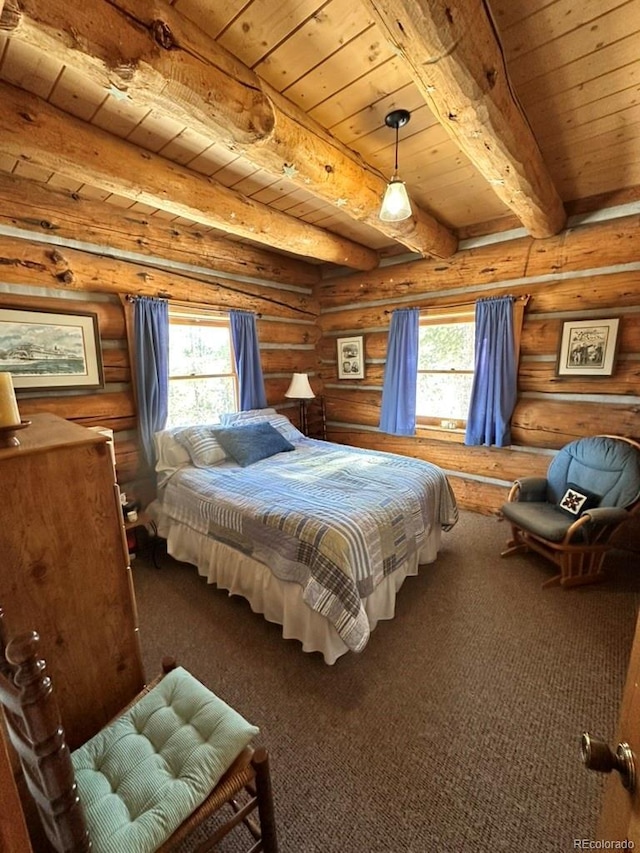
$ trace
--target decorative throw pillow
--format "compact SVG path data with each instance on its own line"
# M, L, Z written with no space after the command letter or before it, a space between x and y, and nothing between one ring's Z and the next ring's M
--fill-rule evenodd
M567 488L565 493L558 503L558 508L566 514L575 518L579 517L582 513L599 505L601 496L572 483L568 483Z
M247 412L227 414L222 416L224 426L240 425L246 423L269 423L274 427L290 442L294 442L305 437L291 422L285 415L274 413L265 413L270 410L253 410L253 415Z
M270 424L266 422L252 423L212 430L213 434L227 453L242 467L247 466L281 452L295 450L294 446L276 429Z
M192 462L197 467L208 467L216 464L228 457L224 448L217 442L212 425L198 425L178 430L175 434L175 438L188 452Z
M275 408L267 407L269 408L247 410L239 412L234 412L221 414L220 418L222 425L227 426L247 420L251 420L257 417L277 414Z

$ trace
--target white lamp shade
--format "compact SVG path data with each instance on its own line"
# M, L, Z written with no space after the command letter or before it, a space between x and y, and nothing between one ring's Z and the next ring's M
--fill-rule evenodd
M299 399L310 399L316 397L309 383L308 375L303 373L294 373L289 387L285 393L285 397Z
M379 214L379 218L384 221L400 221L409 218L412 214L411 206L404 182L395 177L389 182L385 193Z

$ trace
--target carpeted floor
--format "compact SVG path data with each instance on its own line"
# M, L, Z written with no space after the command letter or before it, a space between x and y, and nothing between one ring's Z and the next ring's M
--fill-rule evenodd
M303 653L298 642L282 640L280 629L252 612L246 602L207 585L194 568L163 557L160 571L142 556L133 563L145 669L152 676L164 654L171 655L261 729L261 739L270 749L281 853L461 853L503 850L536 853L574 850L573 839L594 838L603 778L584 769L579 758L579 736L584 729L613 740L640 595L640 560L618 551L607 559L607 582L570 591L540 588L553 569L536 555L498 557L509 530L495 519L462 512L459 524L445 536L439 560L406 581L398 596L396 619L379 624L363 654L343 657L331 668L318 656ZM240 849L231 841L223 850Z

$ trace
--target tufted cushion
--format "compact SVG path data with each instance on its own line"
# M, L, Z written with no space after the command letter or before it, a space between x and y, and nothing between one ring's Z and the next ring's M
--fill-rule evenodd
M275 428L270 423L264 422L258 423L244 423L240 425L228 427L214 431L216 438L228 453L242 468L264 459L281 452L295 450L294 446Z
M84 807L95 853L146 853L157 849L208 795L237 756L259 731L181 667L164 676L160 683L123 715L72 754L78 788Z

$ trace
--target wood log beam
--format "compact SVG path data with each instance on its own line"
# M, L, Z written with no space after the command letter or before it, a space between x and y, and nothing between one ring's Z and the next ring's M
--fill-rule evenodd
M100 258L82 251L68 248L60 249L35 242L0 236L0 274L4 282L33 287L63 289L70 293L78 291L159 297L212 305L222 310L238 309L296 320L315 320L319 312L317 299L313 295L263 286L254 283L230 281L220 277L212 278L206 283L185 274L168 273L162 270L104 256Z
M75 193L55 189L15 175L0 174L0 225L11 227L64 240L82 240L99 248L107 246L125 252L206 268L223 275L229 274L301 286L312 286L319 281L319 267L306 262L213 235L207 232L185 227L134 211L123 211L115 206L82 198Z
M3 82L0 86L0 152L114 193L230 233L256 243L305 257L310 257L362 270L375 268L378 262L377 254L370 249L289 216L250 199L205 177L140 148L57 109L36 96Z
M547 170L529 124L511 90L504 59L495 29L483 3L473 0L453 4L444 0L361 0L404 61L431 110L456 143L490 184L498 196L513 212L534 237L547 237L557 233L564 227L566 216L562 202Z
M114 90L136 103L164 113L247 158L251 163L279 178L283 176L306 191L338 207L345 214L372 227L417 253L445 258L453 255L458 241L448 229L414 204L413 217L400 223L382 223L377 214L387 182L358 156L271 87L173 8L156 0L113 0L76 6L64 0L21 0L22 15L11 32L12 38L34 47L72 67L107 90Z
M0 33L13 31L20 21L21 13L17 0L0 0Z

